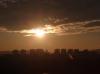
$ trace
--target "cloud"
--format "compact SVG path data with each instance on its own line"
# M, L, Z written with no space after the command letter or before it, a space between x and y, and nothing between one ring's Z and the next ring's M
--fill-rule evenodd
M30 27L37 26L39 23L41 26L41 23L50 23L54 25L66 24L66 21L70 23L71 22L85 21L97 19L100 19L100 0L76 0L78 1L74 0L41 0L43 1L39 0L0 0L0 24L1 24L0 26L2 26L6 27L11 30L19 30L17 29L21 30L22 28L25 29L32 28ZM66 19L62 21L61 21L62 19ZM49 17L53 17L54 18L49 18ZM56 21L53 20L56 19Z
M86 27L91 27L100 26L100 21L96 21L89 23L83 26Z
M18 3L19 2L23 2L27 0L0 0L0 6L1 6L5 8L9 7L9 5Z
M43 28L47 27L44 25L51 25L53 29L48 31L50 32L53 34L64 35L79 34L91 32L99 32L100 26L99 27L100 19L100 0L66 0L32 0L0 0L0 32L3 32L1 31L12 33L10 32L18 33L22 33L22 31L29 31L30 29L34 29L38 27L43 27ZM97 19L99 20L96 20Z
M2 27L0 27L0 32L6 32L8 30L6 28Z
M91 32L100 32L100 25L99 24L97 25L98 22L100 22L100 20L91 20L89 21L77 22L64 24L63 26L63 24L59 26L65 31L66 35L67 33L72 34L79 34Z
M59 21L60 23L60 24L56 25L51 24L47 24L40 27L28 29L14 30L10 30L6 28L2 27L0 27L0 32L16 33L21 33L26 35L24 36L33 36L34 34L34 32L32 32L36 29L40 29L39 28L43 30L48 34L59 35L57 36L66 35L74 35L87 33L92 32L100 32L100 24L99 26L100 20L96 20L84 21L72 22L68 23L66 19L66 24L65 22L63 23L61 24L62 21L64 20L65 21L65 19L60 20L61 19L57 20L59 19L55 20L57 24Z

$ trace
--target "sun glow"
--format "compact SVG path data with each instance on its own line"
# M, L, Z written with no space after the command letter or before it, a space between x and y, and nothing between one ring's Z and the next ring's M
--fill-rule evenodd
M40 38L45 36L44 35L47 33L43 30L41 29L37 29L33 31L35 35L36 36Z
M44 27L39 28L35 28L28 30L22 30L21 33L25 33L28 34L24 36L35 36L39 38L41 38L45 36L47 34L55 34L56 32L56 35L59 31L60 33L60 31L59 27L57 27L49 25L45 25Z

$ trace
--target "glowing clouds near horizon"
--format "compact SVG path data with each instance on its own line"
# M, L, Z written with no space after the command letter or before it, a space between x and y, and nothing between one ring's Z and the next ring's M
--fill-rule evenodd
M20 33L26 33L28 34L24 36L35 36L40 38L44 37L44 36L46 33L46 31L42 30L44 29L38 28L37 29L25 30L24 30Z
M40 24L40 27L28 29L24 29L24 28L20 30L12 30L5 27L0 27L0 32L15 33L24 34L25 38L27 36L31 36L44 37L44 36L49 34L50 35L62 36L63 35L74 35L86 33L95 32L100 32L100 23L99 25L100 21L100 20L90 20L90 21L76 22L61 24L55 25L51 24L47 24L43 26L43 25Z
M35 35L35 36L40 38L45 37L43 36L47 33L43 30L41 29L35 29L37 30L33 30L33 32Z
M25 30L21 31L21 33L25 33L28 34L24 36L35 36L41 38L45 36L47 34L56 33L56 28L54 26L48 25L43 26L45 27L31 29L29 30Z
M24 33L26 37L27 36L32 36L41 37L39 38L46 36L44 35L49 35L47 34L51 35L55 35L59 36L66 35L73 35L85 33L94 32L100 32L100 27L98 23L96 26L96 22L99 23L100 23L100 20L92 20L88 21L79 22L67 23L58 25L48 24L40 27L28 29L27 30L15 31L8 31L6 32L11 32ZM91 24L94 23L93 25Z

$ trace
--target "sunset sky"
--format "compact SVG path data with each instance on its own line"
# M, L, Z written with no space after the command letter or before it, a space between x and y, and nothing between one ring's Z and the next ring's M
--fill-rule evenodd
M100 0L0 0L0 48L1 52L3 50L22 49L41 48L47 49L64 48L75 48L86 49L84 48L93 49L100 48ZM40 36L35 36L38 35ZM42 36L43 34L43 38Z

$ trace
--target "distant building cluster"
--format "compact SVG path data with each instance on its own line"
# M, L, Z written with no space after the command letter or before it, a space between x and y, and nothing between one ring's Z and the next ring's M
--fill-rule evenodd
M100 49L90 50L92 51L86 50L88 49L83 50L77 49L55 49L53 53L49 52L48 50L40 49L32 49L28 50L28 51L24 49L18 50L15 49L15 50L3 52L0 52L0 64L1 68L0 69L3 73L4 74L8 74L6 73L13 74L100 74Z
M86 49L82 50L78 49L54 49L53 53L49 52L48 50L40 49L33 49L27 50L23 49L19 50L15 49L11 51L1 51L0 54L3 55L9 54L10 55L15 55L24 56L28 55L33 56L50 56L48 55L52 56L50 55L57 56L63 56L64 58L64 56L69 58L72 59L73 59L78 56L79 57L85 56L88 55L96 54L100 54L100 49L90 50Z

